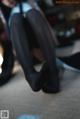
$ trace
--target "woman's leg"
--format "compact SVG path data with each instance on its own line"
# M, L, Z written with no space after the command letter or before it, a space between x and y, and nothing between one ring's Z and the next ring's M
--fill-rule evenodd
M41 88L43 81L42 77L40 76L42 76L41 73L43 72L39 72L35 71L35 69L33 67L33 62L31 54L29 48L27 40L28 40L27 35L28 35L27 32L26 33L23 26L23 22L21 18L22 18L20 14L16 14L15 16L14 14L11 20L10 29L11 33L11 37L16 53L18 57L18 59L24 71L25 77L26 75L26 80L27 80L32 89L32 90L37 91L39 91Z
M36 37L38 44L39 42L40 48L41 50L47 63L49 69L48 70L50 74L50 79L46 85L48 85L48 89L52 92L57 92L61 89L60 88L59 73L56 62L55 45L54 47L53 40L53 36L51 31L49 27L49 25L45 19L40 12L36 10L33 10L31 11L26 14L26 18L28 21L31 27L32 27L31 32L34 32L34 36Z
M40 49L41 48L33 48L31 51L32 56L36 58L39 62L43 62L44 61L44 57Z

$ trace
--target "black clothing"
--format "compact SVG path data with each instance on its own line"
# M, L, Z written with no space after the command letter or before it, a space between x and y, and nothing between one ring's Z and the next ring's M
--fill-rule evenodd
M39 91L43 86L44 85L48 87L48 90L49 94L51 92L56 93L60 91L59 75L57 74L59 73L57 68L56 61L55 50L54 46L52 42L53 42L53 38L52 34L50 30L50 28L45 19L38 10L35 10L33 9L26 13L26 21L28 21L28 26L26 23L26 28L27 26L29 29L29 25L31 27L28 33L27 31L26 33L26 29L28 32L28 29L25 28L23 24L23 20L21 14L19 13L15 14L14 13L12 17L11 15L10 29L10 33L11 39L13 43L18 59L23 69L26 79L31 87L33 91ZM45 59L48 66L48 72L45 77L48 77L49 81L47 83L46 80L44 77L44 73L42 72L46 69L43 67L40 72L37 73L34 68L33 65L33 61L32 57L30 53L29 47L29 43L27 42L31 39L27 39L29 38L29 33L30 31L31 36L35 39L36 39L44 56ZM47 90L47 89L44 88L43 91ZM47 75L48 73L49 75L49 76ZM34 41L35 44L35 40ZM34 19L31 19L32 18Z
M9 18L11 11L12 8L11 8L7 6L2 3L0 3L0 8L5 18L5 19L7 22L8 23Z

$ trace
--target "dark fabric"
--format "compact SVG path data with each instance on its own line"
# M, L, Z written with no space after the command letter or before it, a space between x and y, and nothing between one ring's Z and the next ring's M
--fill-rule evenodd
M31 26L32 26L32 32L34 32L34 36L36 37L38 44L39 42L40 48L43 54L49 68L50 75L51 79L49 81L50 85L52 81L52 84L54 86L52 86L54 89L59 91L59 77L58 73L59 73L57 68L56 61L55 46L53 41L54 41L55 36L51 34L53 33L52 32L48 23L43 15L38 11L34 9L30 11L26 14L26 18Z
M34 48L40 48L39 43L37 41L36 37L34 36L34 32L32 32L32 28L29 23L27 19L22 17L22 21L25 32L29 35L27 35L28 40L27 38L28 45L30 50Z
M2 73L0 75L0 86L1 86L7 83L10 79L12 75L12 72L14 64L14 58L13 51L11 47L11 42L8 40L4 41L0 41L0 43L4 50L4 57L3 55L4 60L2 66Z
M11 8L7 6L0 2L0 7L5 18L5 19L7 22L8 24L9 17L11 12Z
M44 56L49 68L50 78L49 83L49 87L54 87L50 89L52 90L53 88L54 92L59 92L59 78L58 71L56 63L55 48L54 50L53 38L50 30L48 26L47 22L41 14L37 11L33 9L29 12L28 12L26 16L26 20L28 20L28 22L31 28L29 32L31 33L29 34L33 37L34 41L33 43L35 44L35 39L36 39ZM16 14L12 16L11 21L11 26L10 24L11 32L11 38L13 43L21 65L22 65L24 72L25 73L27 73L30 69L31 71L32 64L29 48L28 40L31 40L29 39L28 39L28 35L29 35L25 30L23 23L24 22L20 19L22 18L20 14ZM31 34L33 34L35 35L33 35Z
M11 13L12 8L5 5L1 2L0 3L0 8L6 22L6 26L5 24L4 29L5 33L6 31L7 37L5 40L8 38L10 41L10 35L9 37L10 33L9 35L10 30L9 32L9 25L8 27L9 22L9 18Z
M43 69L41 72L37 72L34 68L33 65L33 61L32 57L30 53L29 47L28 46L27 37L28 33L26 36L23 26L21 16L18 14L17 14L12 17L10 27L11 39L13 43L13 45L15 49L17 57L23 69L26 79L28 82L33 91L39 91L41 88L43 83L43 79L42 77Z
M61 60L62 61L68 65L72 67L80 70L80 52L77 53L67 57L64 57L60 58Z
M2 32L3 34L4 30L4 26L2 21L0 17L0 36Z

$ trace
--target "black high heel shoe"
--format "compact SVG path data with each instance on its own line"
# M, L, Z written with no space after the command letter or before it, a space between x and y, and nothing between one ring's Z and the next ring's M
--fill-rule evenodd
M51 75L48 67L46 63L44 67L44 71L43 78L44 76L44 81L42 89L43 92L48 93L58 93L60 91L59 80L60 79L55 79L58 81L55 82L53 77Z

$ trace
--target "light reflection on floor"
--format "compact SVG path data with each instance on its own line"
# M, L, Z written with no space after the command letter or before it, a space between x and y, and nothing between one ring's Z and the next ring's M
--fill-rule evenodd
M24 114L26 115L21 115L21 116L17 118L19 119L40 119L38 115L28 115Z

